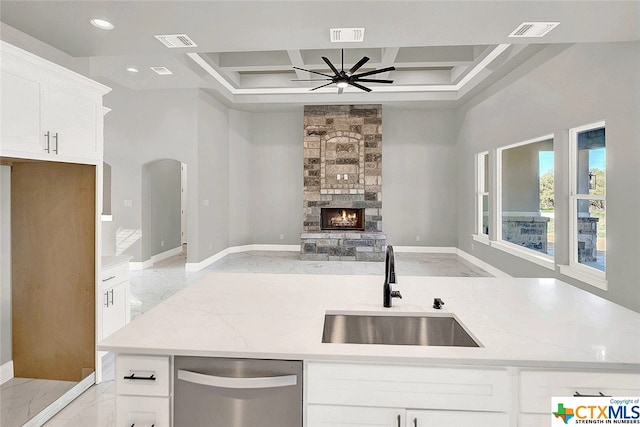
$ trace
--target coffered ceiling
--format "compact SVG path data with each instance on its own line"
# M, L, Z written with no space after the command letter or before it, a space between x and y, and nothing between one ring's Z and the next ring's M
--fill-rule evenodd
M640 39L640 1L380 1L134 1L5 1L0 2L0 20L7 25L38 39L76 58L86 58L90 76L137 90L165 88L202 88L225 102L236 105L326 103L401 103L424 102L453 105L466 99L495 82L551 44L636 41ZM393 66L397 69L374 77L395 80L392 85L368 84L372 91L368 94L350 86L340 96L334 84L315 91L309 90L326 82L300 82L291 80L323 77L292 68L297 67L333 75L321 57L328 57L335 66L341 67L341 49L344 49L344 68L348 69L365 55L370 58L360 72ZM560 23L544 37L512 38L508 35L522 23L532 21ZM335 43L330 41L331 28L364 28L364 41ZM153 35L187 34L197 46L168 48ZM93 17L108 20L115 28L108 31L95 28L89 22ZM173 74L159 76L149 67L167 67ZM138 72L126 71L133 66Z

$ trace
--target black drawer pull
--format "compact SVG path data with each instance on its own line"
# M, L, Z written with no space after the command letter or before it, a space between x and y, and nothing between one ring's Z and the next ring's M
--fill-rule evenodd
M153 374L152 374L148 377L136 377L134 372L129 376L124 376L123 378L127 380L139 380L156 381L155 375Z
M606 395L601 392L599 392L599 394L592 395L588 395L582 394L577 391L576 391L573 396L574 397L612 397L607 395Z

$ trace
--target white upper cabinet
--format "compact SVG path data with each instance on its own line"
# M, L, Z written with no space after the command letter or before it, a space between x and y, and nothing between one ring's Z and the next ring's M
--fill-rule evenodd
M0 156L83 163L97 163L102 157L103 112L102 98L110 89L83 76L38 57L4 42L0 42L1 63L0 90L1 99L0 108Z

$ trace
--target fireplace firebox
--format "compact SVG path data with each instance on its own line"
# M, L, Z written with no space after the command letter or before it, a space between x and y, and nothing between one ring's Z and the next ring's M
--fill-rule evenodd
M321 230L353 230L364 231L364 209L350 208L321 208Z

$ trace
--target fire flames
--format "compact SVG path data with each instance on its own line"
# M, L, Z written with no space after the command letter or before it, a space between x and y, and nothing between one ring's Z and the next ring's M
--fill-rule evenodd
M342 210L342 213L334 216L330 218L330 222L331 226L336 227L353 227L357 225L357 215L355 212L347 214L346 210Z

